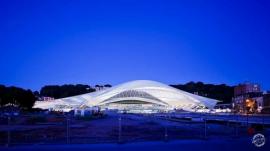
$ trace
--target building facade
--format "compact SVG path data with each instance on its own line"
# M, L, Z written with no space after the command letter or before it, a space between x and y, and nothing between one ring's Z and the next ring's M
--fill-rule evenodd
M53 102L36 102L34 107L37 108L57 110L68 111L83 108L87 108L98 107L102 110L117 110L135 113L163 112L179 109L187 111L194 111L205 108L209 109L213 109L217 102L217 100L212 99L200 96L176 89L168 85L153 81L145 80L138 80L125 83L106 89L94 92L76 96L54 100Z
M263 102L264 106L262 110L262 113L266 113L269 114L270 112L270 92L268 92L264 94L263 97Z
M237 85L234 89L234 96L232 100L233 107L236 112L245 113L256 113L261 112L264 106L263 91L262 93L261 88L259 84L251 83L244 83Z

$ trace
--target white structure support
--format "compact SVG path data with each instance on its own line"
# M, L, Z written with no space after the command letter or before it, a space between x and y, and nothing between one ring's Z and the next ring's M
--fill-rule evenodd
M114 109L126 111L142 112L155 111L167 111L176 109L180 109L188 111L194 111L202 108L206 108L211 109L215 106L218 101L213 99L208 98L196 95L180 90L174 88L164 84L158 82L146 80L137 80L118 85L105 90L100 91L66 98L58 99L51 101L40 101L36 103L34 107L37 108L47 109L52 108L56 110L68 111L88 107L90 108L95 107L99 107L102 109ZM83 114L83 111L80 112Z

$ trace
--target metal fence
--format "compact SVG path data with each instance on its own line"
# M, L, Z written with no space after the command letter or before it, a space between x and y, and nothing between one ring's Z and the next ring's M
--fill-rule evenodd
M252 133L259 132L269 136L269 131L268 127L270 122L270 116L223 115L180 113L182 114L148 114L144 115L138 114L112 114L100 116L76 117L69 115L49 115L41 114L37 115L11 116L0 116L0 145L4 145L8 146L12 145L29 144L74 144L109 143L122 143L142 141L166 141L184 139L213 139L222 137L226 138L249 137L248 132Z

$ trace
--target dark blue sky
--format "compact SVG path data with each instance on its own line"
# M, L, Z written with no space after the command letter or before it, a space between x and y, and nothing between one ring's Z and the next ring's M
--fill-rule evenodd
M270 89L270 74L269 69L270 63L269 59L270 53L270 3L262 0L215 0L211 1L195 0L188 0L179 2L166 0L162 1L143 1L128 0L117 1L87 0L83 1L75 0L70 2L57 0L47 1L35 0L27 1L1 0L0 5L0 84L12 85L39 90L43 85L54 84L80 83L87 84L104 84L109 83L113 85L130 80L143 79L156 80L168 84L185 83L191 81L202 81L208 83L224 83L232 85L245 81L259 82L265 89Z

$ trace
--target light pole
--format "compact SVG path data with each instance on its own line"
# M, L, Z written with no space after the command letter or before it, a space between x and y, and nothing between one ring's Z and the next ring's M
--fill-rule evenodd
M122 125L121 125L122 124L122 118L121 118L121 115L120 114L118 120L119 122L118 123L119 124L119 130L118 130L118 143L121 143L121 135L122 135ZM120 113L121 114L121 113Z
M10 129L8 129L8 134L7 143L7 147L9 147L10 143L10 138L11 140L10 133ZM8 116L8 127L11 127L9 126L10 124L10 116Z
M235 116L237 116L237 118L236 123L235 121L236 127L236 137L238 137L238 128L239 124L238 126L239 122L239 116L237 115L236 114L235 112Z
M164 132L165 130L164 137L165 141L168 141L168 136L167 123L165 123L165 128ZM168 122L168 115L167 114L168 114L167 112L165 117L166 117L166 122Z
M70 120L67 116L66 127L66 142L67 144L71 143L69 142L70 132L69 128L70 126Z
M208 138L207 137L207 127L206 120L206 116L204 116L204 139Z

